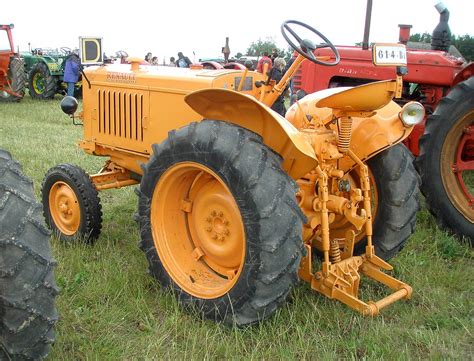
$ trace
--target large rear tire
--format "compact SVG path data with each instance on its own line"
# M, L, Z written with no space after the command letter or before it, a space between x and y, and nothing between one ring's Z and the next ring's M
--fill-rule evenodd
M374 179L377 197L377 207L373 227L373 242L376 254L387 261L399 253L415 230L416 216L419 209L419 177L413 165L413 157L407 148L402 144L398 144L376 155L367 162ZM365 250L366 240L356 244L356 253L360 254Z
M46 357L54 340L54 326L58 319L55 304L55 298L59 291L55 283L53 271L56 264L52 257L49 241L49 232L45 227L41 219L41 206L35 200L32 183L21 171L21 166L13 160L8 152L0 149L0 359L11 359L15 360L32 359L41 359Z
M459 237L465 236L472 247L474 240L474 136L474 76L454 86L448 95L442 99L432 116L427 119L425 132L420 141L420 154L416 161L416 165L422 179L422 191L426 199L427 208L435 217L440 227Z
M45 100L49 99L53 99L56 93L57 83L57 79L51 73L47 65L44 62L40 61L34 65L30 71L28 80L30 96L34 99Z
M372 212L374 216L373 225L373 243L376 255L387 261L398 254L414 231L416 222L416 215L419 208L419 177L413 166L413 156L403 144L397 144L376 155L367 162L370 171L373 202L372 207ZM364 232L357 237L359 241L355 244L354 253L359 255L364 253L367 242ZM352 178L357 179L358 173L356 169Z
M180 302L195 309L207 318L241 326L257 322L272 315L285 300L291 288L298 280L297 273L303 250L301 235L304 217L296 202L296 187L294 182L281 168L281 158L265 145L258 135L240 127L219 121L202 121L171 132L166 140L153 147L154 153L145 167L139 193L139 220L141 235L141 247L147 257L151 274L164 286L168 286L175 290Z
M11 88L7 85L9 92L5 91L0 91L0 102L15 102L19 101L23 98L25 89L26 77L23 61L20 59L14 57L10 59L10 63L8 73L8 79L11 85Z

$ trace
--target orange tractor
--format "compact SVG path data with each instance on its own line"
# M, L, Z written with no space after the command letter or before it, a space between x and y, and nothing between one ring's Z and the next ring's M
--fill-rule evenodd
M46 173L42 188L44 211L47 223L65 241L80 239L90 243L100 235L102 213L97 191L138 184L138 219L142 249L147 257L151 274L163 285L174 289L179 300L211 319L243 325L254 323L271 315L283 303L292 287L300 278L310 283L314 290L344 303L365 315L377 315L380 309L398 300L411 298L411 286L386 274L392 268L386 261L400 250L413 231L418 207L419 184L410 153L401 143L424 117L424 108L413 101L402 108L392 101L402 90L402 77L348 89L330 89L310 95L290 108L285 119L269 109L304 60L333 66L340 58L331 42L314 28L296 21L286 21L282 26L282 34L299 55L278 84L259 73L246 70L211 70L140 66L140 59L129 59L130 64L90 67L85 70L86 83L83 88L83 109L80 114L85 134L79 145L87 153L108 158L100 172L90 176L77 166L66 164L55 166ZM366 302L357 297L362 274L387 286L392 291L382 300ZM321 46L328 47L336 53L335 62L315 57L312 52ZM323 46L301 38L296 28L311 32L323 39ZM75 99L67 96L62 103L62 109L73 117L77 107ZM404 48L396 45L385 50L396 51L397 59L392 65L404 65Z

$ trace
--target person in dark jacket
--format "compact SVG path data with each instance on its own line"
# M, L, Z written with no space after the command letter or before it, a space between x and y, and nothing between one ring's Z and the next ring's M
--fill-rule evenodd
M74 96L75 83L77 82L79 78L80 68L81 64L80 59L77 53L73 52L66 60L65 65L63 81L67 83L67 96Z
M176 62L177 66L181 68L189 68L192 63L188 57L183 55L183 53L182 52L178 52L178 59Z
M271 79L278 83L282 78L284 74L284 70L286 65L286 61L282 58L279 57L275 58L271 72ZM288 89L284 89L282 93L275 101L271 108L276 112L285 117L286 109L284 103L285 98L285 94Z

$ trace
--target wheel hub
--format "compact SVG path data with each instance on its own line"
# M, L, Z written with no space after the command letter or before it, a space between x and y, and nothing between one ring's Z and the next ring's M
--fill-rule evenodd
M81 216L80 213L80 207L76 196L72 188L67 184L63 182L56 182L52 187L49 194L49 201L50 213L59 230L66 235L72 235L76 233L79 228Z
M173 165L160 177L153 194L151 208L151 221L154 243L160 259L171 278L184 290L194 296L207 299L221 297L233 287L244 265L245 253L245 238L243 224L239 209L232 194L224 181L213 171L203 165L191 162L184 162Z

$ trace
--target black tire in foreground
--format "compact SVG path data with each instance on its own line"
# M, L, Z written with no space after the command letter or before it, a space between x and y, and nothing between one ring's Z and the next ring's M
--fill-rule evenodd
M271 316L285 300L291 288L298 281L297 272L303 252L302 227L305 217L296 203L296 183L281 169L281 158L265 145L258 135L240 127L223 122L206 120L199 123L193 123L176 131L171 131L167 139L160 144L152 146L154 152L145 168L139 191L139 221L141 236L141 248L145 253L148 260L150 273L165 287L171 287L182 304L196 310L206 318L240 326L251 324ZM180 262L179 253L167 252L174 246L168 242L167 249L160 254L159 247L174 237L187 237L186 242L197 241L192 230L196 225L184 220L185 215L174 207L177 202L166 202L166 197L182 186L182 182L189 182L189 199L193 198L193 189L202 179L201 175L207 171L197 172L192 176L179 177L160 193L155 191L169 178L172 171L180 166L206 170L214 175L212 182L227 190L229 196L236 205L235 209L243 227L242 248L235 251L243 254L240 270L228 290L223 295L203 297L199 295L199 288L214 287L195 270L202 268L204 274L208 272L207 280L220 279L213 263L206 264L206 251L201 259L199 254L194 264L190 257L191 270L189 274L179 269L180 265L189 266ZM208 221L210 226L201 232L203 236L215 226L217 231L228 221L219 221L219 212L209 214L200 213L196 214L196 224ZM198 212L204 200L200 203L198 194L192 206ZM156 203L163 202L161 212L152 212ZM182 229L173 228L172 219L182 223ZM224 284L233 280L222 275L220 280ZM211 199L214 195L204 191L202 197ZM187 283L180 276L189 277ZM176 260L176 264L170 264L170 259ZM184 258L189 254L182 253Z
M53 272L56 264L52 256L49 242L50 234L43 224L41 213L41 205L37 203L34 196L32 182L23 175L20 164L13 160L8 152L0 149L0 359L11 359L15 360L32 359L41 359L46 357L55 338L54 333L54 326L58 319L55 304L55 298L59 291L56 285Z
M50 169L45 176L42 186L42 200L45 220L47 225L57 234L60 239L66 242L70 242L78 239L86 243L91 243L99 237L102 224L102 213L100 201L97 191L89 176L84 170L77 166L69 164L60 164Z
M413 165L413 156L403 144L398 144L376 155L367 162L375 182L377 198L377 209L373 225L373 243L376 255L385 260L392 258L401 250L410 236L414 232L416 220L416 214L419 208L419 178ZM355 244L355 254L365 253L366 239Z
M26 79L23 62L21 59L13 57L10 60L9 68L7 76L11 86L5 85L12 94L5 91L0 91L0 102L14 102L19 101L23 98L25 89Z
M468 199L473 197L474 177L473 170L466 170L462 172L461 179L455 169L462 163L473 162L473 145L472 136L468 134L474 132L474 76L454 86L448 95L442 99L435 111L427 120L424 134L419 141L420 153L416 161L416 167L422 178L421 190L425 197L428 210L434 215L440 227L459 237L465 237L472 247L474 243L474 204ZM471 141L463 142L464 138L471 136ZM463 190L463 184L467 189Z
M29 73L28 80L29 90L30 96L34 99L45 100L49 99L53 99L57 89L57 79L51 73L46 63L40 61L31 68Z

